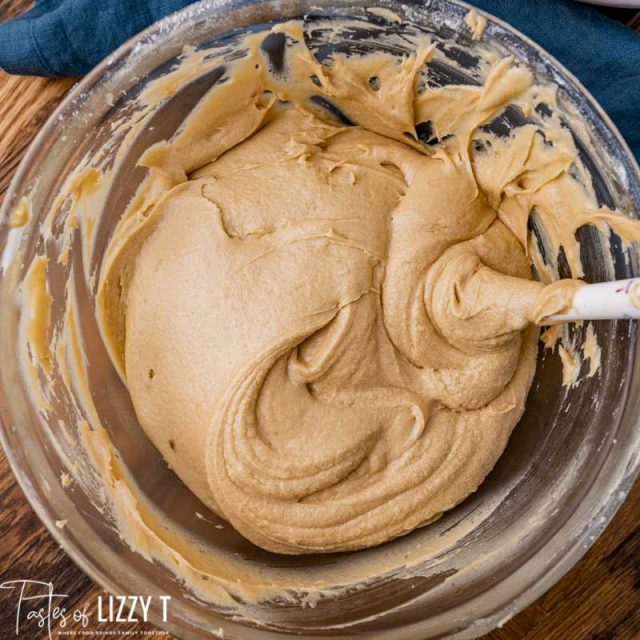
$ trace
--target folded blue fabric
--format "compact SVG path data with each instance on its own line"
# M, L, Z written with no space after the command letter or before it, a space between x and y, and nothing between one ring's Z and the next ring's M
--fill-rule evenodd
M625 26L607 18L592 8L570 0L474 0L476 6L508 22L540 44L574 73L593 94L617 125L636 156L640 160L640 34ZM78 76L85 73L123 42L155 21L189 4L195 0L38 0L34 8L17 18L0 25L0 68L11 73L50 76Z

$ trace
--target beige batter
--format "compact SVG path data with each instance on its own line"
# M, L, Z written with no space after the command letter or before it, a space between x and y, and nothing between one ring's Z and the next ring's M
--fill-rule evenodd
M381 53L360 58L335 56L330 65L319 65L304 45L299 23L274 28L289 37L283 72L273 73L260 46L266 34L248 37L249 52L203 100L173 140L153 146L141 161L151 172L113 236L97 293L104 335L129 389L141 425L175 471L199 498L258 546L284 553L350 550L379 544L427 523L474 492L497 461L522 413L535 367L537 329L531 324L568 306L579 281L563 281L545 286L530 279L526 224L533 207L548 223L551 246L563 244L570 265L581 275L575 230L587 221L629 231L630 222L616 213L598 209L590 192L570 171L576 156L568 135L552 122L546 131L527 124L503 139L480 129L514 100L532 100L531 74L505 60L494 62L484 85L425 89L422 73L433 49L426 44L404 60ZM356 126L347 126L309 97L322 96ZM429 122L431 145L420 141L415 124Z
M299 23L241 37L225 50L185 48L176 65L128 100L101 143L87 151L49 206L49 193L38 183L10 216L12 240L33 232L40 238L34 253L17 252L3 275L16 285L1 287L4 305L20 304L18 344L22 378L39 415L46 444L60 461L59 473L41 482L65 535L84 539L78 516L92 527L112 527L128 547L182 585L185 595L220 615L220 624L235 637L234 622L283 630L283 604L323 625L334 601L377 592L391 581L402 588L437 578L441 596L469 580L483 580L549 518L548 502L532 502L523 521L497 546L482 541L522 476L497 483L443 520L387 544L324 558L277 558L243 542L224 518L255 543L286 553L357 548L389 539L429 521L476 489L499 455L521 413L533 370L537 322L568 305L579 280L559 280L556 257L561 248L574 277L583 276L576 230L587 223L627 241L640 240L638 221L600 207L565 121L594 159L599 153L581 118L552 86L539 84L484 35L469 49L483 57L473 75L480 84L430 88L427 78L439 62L455 64L418 31L384 34L384 43L415 51L403 59L382 55L328 58L320 66L304 45ZM164 99L222 64L226 71L172 138L149 149L141 161L150 171L123 214L111 194L126 188L132 157L152 130ZM567 389L606 372L612 354L600 350L592 324L581 327L555 325L543 333L544 346L558 351L564 363L564 385L550 399L562 401ZM108 353L130 392L140 422L170 466L222 519L189 497L142 436L95 329L92 301ZM483 128L509 106L532 120L500 137ZM261 43L284 32L288 45L281 72L273 72ZM363 28L362 20L308 22L324 30L323 42L341 41L343 30ZM582 459L579 453L553 486L558 495L574 487ZM588 248L603 246L607 273L614 277L606 238L593 234ZM328 101L356 126L338 120L312 96ZM399 599L367 620L400 612L405 603ZM402 18L384 9L369 11L391 24ZM537 241L528 230L528 221L543 231ZM79 495L91 505L91 512L77 509ZM457 29L470 39L471 18ZM105 254L103 241L119 218ZM129 555L113 571L128 570ZM535 110L542 101L553 114ZM630 206L615 188L620 206Z
M555 114L498 136L483 128L511 104L529 116L539 101L555 106L554 89L535 85L528 70L487 54L484 84L429 88L425 74L435 49L422 39L405 59L383 54L352 57L337 55L320 65L305 46L300 23L290 23L244 39L247 55L227 64L223 78L208 92L172 139L151 147L141 159L149 173L116 228L99 271L92 271L93 238L115 169L82 166L64 187L41 231L60 245L56 268L68 265L74 231L81 229L84 278L97 291L97 314L106 346L130 392L139 422L177 475L206 504L257 545L282 553L349 550L380 544L433 520L475 491L496 462L522 412L535 367L537 322L568 307L580 280L559 280L526 227L533 212L544 228L547 256L562 250L575 277L583 275L575 231L586 223L615 230L624 240L640 240L638 223L598 205L570 134ZM67 394L79 405L78 437L100 472L99 500L109 504L121 534L137 551L164 562L191 584L203 559L177 535L170 541L122 467L89 393L74 296L79 269L67 281L63 324L51 329L50 258L35 256L25 281L21 353L39 405L47 413L64 393L49 383L59 370ZM186 51L183 65L150 85L141 99L153 105L202 72L203 58ZM214 598L237 588L237 566L225 573L227 560L216 557L206 572L217 575ZM281 68L273 70L262 46L266 38L285 35L288 43ZM575 384L582 361L573 358L565 370L566 384ZM589 376L598 368L599 348L591 332ZM55 215L70 201L61 235L55 237ZM142 118L120 144L124 151L144 122ZM22 203L14 227L29 219L29 208ZM553 330L546 343L553 345L561 332ZM532 280L531 264L543 283ZM330 584L349 584L342 575ZM574 353L566 342L561 355Z

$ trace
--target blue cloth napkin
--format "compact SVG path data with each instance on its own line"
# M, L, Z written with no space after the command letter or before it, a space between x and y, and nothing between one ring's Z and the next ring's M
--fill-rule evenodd
M573 72L592 93L619 128L635 155L640 160L640 34L625 26L607 18L594 9L570 0L473 0L476 6L508 22L537 42ZM49 76L78 76L85 73L123 42L155 21L189 4L195 0L38 0L33 8L17 18L0 25L0 67L10 73Z

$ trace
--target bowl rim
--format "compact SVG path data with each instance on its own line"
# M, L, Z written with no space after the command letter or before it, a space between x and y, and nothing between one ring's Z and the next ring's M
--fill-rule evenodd
M186 19L209 18L217 13L262 4L264 0L199 0L157 21L125 42L100 62L67 92L34 137L13 175L0 208L0 224L4 224L14 206L29 169L43 147L56 133L57 124L63 114L78 102L82 104L84 98L109 71L114 70L133 53L144 54L146 49L158 45L155 37ZM640 471L640 450L630 450L616 467L615 491L611 492L608 499L600 502L593 518L585 523L556 564L544 563L536 578L521 587L517 595L508 599L503 597L500 605L483 617L465 621L465 625L447 637L463 639L476 638L503 624L542 595L578 562L606 527L626 498ZM33 489L30 470L21 465L9 439L3 388L0 388L0 442L17 482L34 511L53 537L78 567L98 585L110 593L119 593L118 585L64 531L56 526L44 503ZM551 63L583 97L619 146L636 179L640 184L640 168L636 159L614 123L586 87L560 62L534 41L505 21L462 0L436 0L436 4L454 5L466 11L474 10L524 43L543 61ZM429 9L434 0L409 0L405 3L397 0L372 0L368 7L399 8L404 10ZM425 620L397 627L392 631L375 632L368 637L393 638L397 632L414 634L424 629ZM179 637L185 631L169 621L163 622L151 615L151 621ZM247 632L247 626L220 616L229 631ZM256 628L250 630L264 633L265 638L287 638L291 635L268 629ZM639 358L635 357L633 378L640 373ZM512 578L513 574L482 594L488 593ZM544 548L559 534L557 530L544 543ZM538 553L518 567L517 572L537 557ZM267 0L267 4L281 4L287 0ZM0 284L6 277L3 269L0 273ZM621 422L628 409L627 397ZM636 426L640 424L639 415L635 420ZM334 6L344 6L338 0ZM321 636L306 634L310 638ZM636 340L636 354L639 346Z

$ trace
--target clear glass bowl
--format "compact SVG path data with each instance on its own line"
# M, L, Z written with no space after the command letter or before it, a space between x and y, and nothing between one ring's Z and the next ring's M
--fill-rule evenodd
M504 454L480 490L433 525L376 549L341 555L282 557L256 548L228 527L221 530L192 516L196 509L214 523L218 522L174 476L138 426L127 393L105 353L95 325L90 287L83 288L80 297L80 330L88 361L90 390L101 419L142 492L159 512L188 531L203 549L228 549L257 570L286 566L299 575L299 582L311 581L327 567L356 562L367 568L381 554L423 549L420 562L409 571L402 564L371 580L367 588L320 600L314 608L271 601L261 603L258 618L250 622L232 618L221 608L196 598L163 566L132 552L93 503L84 482L63 490L59 480L64 467L59 451L75 456L57 421L73 425L76 417L68 406L47 421L31 403L17 360L19 306L14 291L23 273L6 268L14 260L25 266L41 242L40 225L67 176L88 153L109 163L121 138L104 151L114 121L135 116L134 100L151 80L167 73L187 45L212 50L233 45L233 34L255 25L306 16L309 25L320 17L348 15L367 20L370 27L349 35L347 45L358 48L386 46L390 41L381 31L400 33L403 27L386 23L384 14L365 12L372 5L392 10L427 31L439 44L441 59L432 65L434 82L474 82L476 44L462 23L469 7L459 2L436 0L401 5L383 0L307 0L281 1L205 0L161 21L120 48L74 88L39 133L15 175L4 202L0 232L0 408L2 444L22 488L41 519L77 564L105 589L115 593L171 595L170 620L162 626L181 638L211 638L211 630L224 629L225 638L329 637L344 638L357 634L385 638L477 637L515 614L547 589L580 558L615 513L637 475L640 449L639 388L635 323L595 322L602 353L601 373L569 389L561 387L561 364L556 354L540 351L538 368L525 413ZM557 82L563 106L580 114L587 126L575 134L601 202L631 212L640 210L640 171L618 132L585 89L549 55L505 23L491 19L482 44L527 62L541 79ZM128 180L115 181L98 230L96 252L98 259L126 202L145 173L134 166L142 150L171 134L199 97L217 80L216 71L203 66L203 72L156 107L153 121L131 147L123 170ZM584 228L580 233L586 277L592 282L638 274L637 256L625 250L615 236L610 241ZM22 229L9 229L8 214L26 193L32 198L32 221ZM61 317L65 304L60 281L64 274L51 269L52 323ZM322 44L321 29L310 34L312 47ZM71 263L79 267L83 256L76 245ZM62 530L53 525L62 518L68 522ZM160 622L160 609L153 609L153 620ZM598 149L597 157L588 154L587 148ZM590 147L580 136L590 136Z

